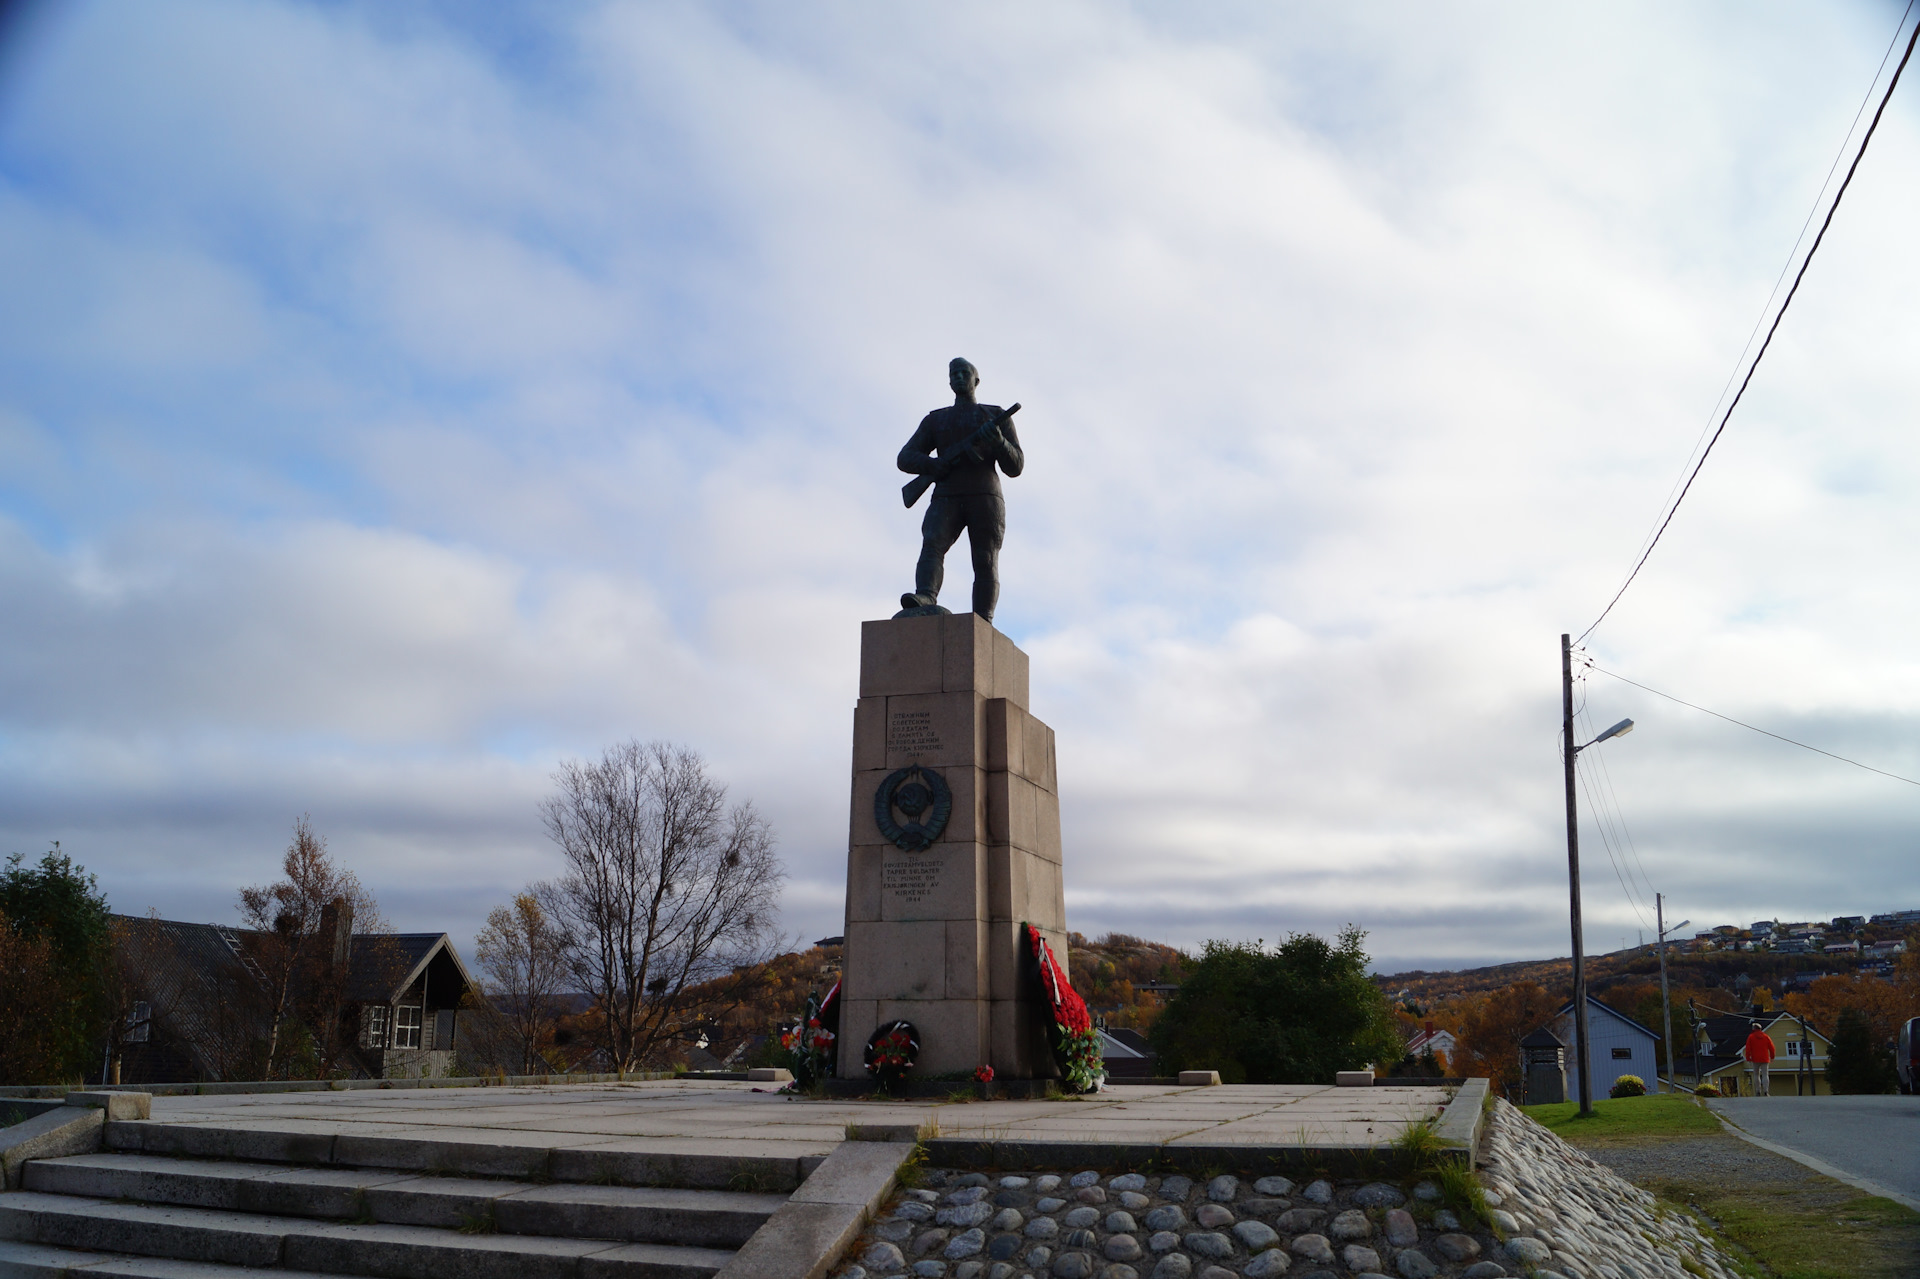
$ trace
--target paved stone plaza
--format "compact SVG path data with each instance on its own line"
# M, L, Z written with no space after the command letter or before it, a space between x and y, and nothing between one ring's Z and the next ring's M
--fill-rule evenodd
M937 1124L941 1138L991 1141L1074 1142L1125 1145L1369 1148L1386 1145L1409 1124L1438 1115L1454 1090L1440 1087L1342 1088L1303 1085L1123 1086L1085 1096L1044 1101L812 1100L789 1097L739 1082L660 1080L613 1085L373 1090L154 1097L151 1123L279 1133L315 1133L537 1148L714 1155L824 1157L845 1139L847 1125Z

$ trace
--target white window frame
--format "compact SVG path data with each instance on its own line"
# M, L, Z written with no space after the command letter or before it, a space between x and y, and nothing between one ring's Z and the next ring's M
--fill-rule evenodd
M126 1019L126 1031L123 1037L123 1043L144 1043L150 1041L151 1019L151 1009L149 1001L134 1001Z
M362 1045L371 1049L384 1049L386 1044L389 1016L389 1009L383 1005L368 1005L363 1008Z
M403 1004L397 1006L392 1047L403 1050L418 1049L420 1045L423 1015L422 1005Z

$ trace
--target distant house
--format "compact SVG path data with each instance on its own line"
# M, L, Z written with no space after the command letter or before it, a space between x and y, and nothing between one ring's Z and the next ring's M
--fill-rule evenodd
M1439 1062L1443 1075L1451 1071L1452 1054L1457 1050L1457 1040L1451 1031L1436 1028L1431 1019L1405 1043L1405 1056L1416 1059L1430 1051Z
M1682 1042L1676 1041L1675 1082L1692 1089L1708 1083L1727 1095L1754 1095L1753 1074L1744 1057L1744 1044L1756 1021L1774 1042L1776 1054L1769 1073L1771 1096L1824 1095L1830 1093L1825 1074L1830 1041L1810 1024L1786 1013L1765 1012L1751 1015L1724 1014L1707 1018L1694 1025L1690 1051L1682 1051Z
M266 939L247 929L116 915L117 961L129 994L127 1018L116 1045L122 1083L223 1082L257 1079L265 1065L273 1015ZM314 953L295 979L291 1002L310 1009L316 1004L326 1007L338 1050L333 1069L350 1077L409 1078L451 1074L458 1013L474 985L446 934L352 934L350 913L327 920L332 936L310 942Z
M1579 1062L1577 1050L1568 1052L1569 1096L1578 1096L1580 1072L1590 1067L1592 1082L1591 1096L1605 1098L1620 1075L1635 1075L1652 1090L1658 1075L1656 1052L1659 1036L1646 1027L1589 995L1588 999L1589 1043L1589 1063ZM1562 1007L1551 1025L1556 1038L1568 1046L1576 1045L1572 1000Z
M1865 952L1868 956L1876 958L1884 958L1905 953L1907 944L1901 940L1874 942L1866 947Z
M1830 923L1830 927L1837 931L1855 931L1866 926L1866 917L1860 916L1844 916L1833 918Z
M458 1012L476 986L445 933L357 935L353 939L356 958L349 995L359 1030L355 1041L369 1076L389 1078L449 1077L454 1070ZM377 953L382 946L398 953L401 963L395 966Z
M1852 942L1827 944L1822 947L1823 952L1827 954L1858 954L1861 950L1861 945L1857 940Z
M1146 1038L1137 1031L1122 1028L1098 1030L1102 1040L1103 1067L1111 1078L1147 1078L1152 1076L1152 1050Z

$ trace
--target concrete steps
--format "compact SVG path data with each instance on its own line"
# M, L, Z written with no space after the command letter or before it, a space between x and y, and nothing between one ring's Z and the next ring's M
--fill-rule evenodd
M207 1262L193 1262L80 1251L36 1244L0 1241L0 1279L64 1279L76 1275L112 1276L116 1279L245 1279L254 1272L246 1268ZM322 1279L311 1272L277 1270L275 1279Z
M235 1161L182 1159L118 1153L104 1153L34 1161L24 1169L24 1189L44 1193L259 1214L429 1227L473 1233L555 1236L738 1249L787 1200L785 1195L609 1185L535 1184L510 1180L422 1176L384 1170L293 1167Z
M25 1165L23 1190L0 1195L0 1279L82 1270L107 1275L183 1279L238 1278L234 1267L393 1279L711 1279L785 1202L786 1194L420 1175L403 1171L104 1152L33 1161Z
M127 1122L107 1124L103 1146L113 1151L224 1160L555 1182L786 1192L796 1190L827 1157L718 1153L709 1142L668 1142L680 1149L551 1146L541 1135L491 1129L434 1131L420 1128L371 1133L312 1123L280 1125Z
M340 1223L193 1207L165 1206L23 1191L0 1196L0 1240L92 1253L130 1254L142 1258L397 1279L708 1279L733 1257L733 1251L658 1244L536 1236L469 1234L422 1226ZM0 1253L0 1267L10 1260Z

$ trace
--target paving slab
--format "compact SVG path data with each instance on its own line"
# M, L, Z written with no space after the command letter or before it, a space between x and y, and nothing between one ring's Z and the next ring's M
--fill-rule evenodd
M1438 1116L1455 1090L1439 1087L1358 1090L1313 1085L1130 1086L1081 1097L1031 1101L806 1099L780 1095L744 1082L657 1080L625 1083L462 1089L155 1096L150 1119L109 1124L108 1148L163 1150L234 1159L286 1158L312 1164L355 1164L487 1176L520 1176L541 1169L560 1179L669 1175L676 1162L701 1155L766 1161L764 1190L801 1179L842 1143L848 1124L937 1125L942 1138L1001 1144L1017 1138L1074 1143L1243 1147L1252 1145L1367 1149L1385 1146L1414 1122Z

